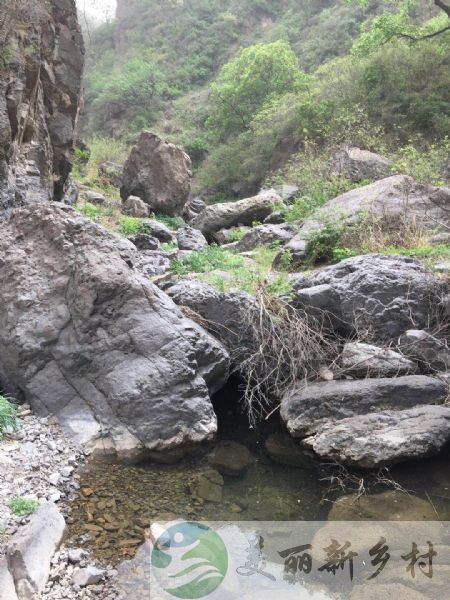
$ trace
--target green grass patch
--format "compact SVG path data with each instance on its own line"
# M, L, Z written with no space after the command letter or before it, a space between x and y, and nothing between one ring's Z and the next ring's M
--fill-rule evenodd
M37 500L19 497L16 497L11 499L8 503L8 505L13 514L20 517L28 516L36 511L40 503Z
M173 262L172 265L172 271L178 275L185 275L189 273L207 273L216 270L223 270L227 271L236 269L244 265L244 258L227 251L216 245L211 245L201 250L193 252L189 255Z
M122 235L127 236L135 235L141 232L143 220L138 218L124 215L122 215L119 220L119 230Z
M186 225L186 223L182 217L174 217L160 214L156 213L151 217L167 226L169 229L176 230Z
M113 209L105 207L99 206L90 203L86 203L82 205L77 205L75 208L85 216L93 221L97 222L103 217L109 217L113 216Z
M5 430L9 429L16 430L17 428L17 406L8 398L4 396L0 395L0 439L2 439Z

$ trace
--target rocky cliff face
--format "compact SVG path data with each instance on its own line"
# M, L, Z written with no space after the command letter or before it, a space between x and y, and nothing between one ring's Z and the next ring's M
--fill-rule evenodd
M0 11L4 17L0 22L0 219L4 218L13 206L63 198L67 179L72 165L73 144L80 100L82 74L84 59L84 47L74 0L0 0Z

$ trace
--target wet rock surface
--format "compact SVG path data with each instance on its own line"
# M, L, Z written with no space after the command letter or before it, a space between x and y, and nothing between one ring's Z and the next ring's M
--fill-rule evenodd
M230 441L224 441L218 443L213 452L209 458L209 464L214 468L224 475L234 476L238 477L244 474L254 460L248 449L243 445L239 443Z

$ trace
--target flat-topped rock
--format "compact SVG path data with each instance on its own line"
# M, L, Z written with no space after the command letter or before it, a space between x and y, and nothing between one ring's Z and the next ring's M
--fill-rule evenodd
M356 380L344 380L317 382L306 384L302 382L283 397L281 405L281 416L292 436L301 438L317 431L324 423L337 421L350 417L388 409L399 410L411 408L415 406L442 402L446 396L446 386L442 381L430 377L418 375L388 378Z
M359 377L390 377L411 374L417 371L417 364L403 355L388 348L379 347L363 343L352 342L345 345L340 358L340 365L347 375Z
M325 425L318 430L316 434L304 440L304 444L323 459L336 461L345 465L369 469L392 465L410 460L422 459L439 453L450 440L450 407L442 406L423 406L400 411L386 411L357 416Z

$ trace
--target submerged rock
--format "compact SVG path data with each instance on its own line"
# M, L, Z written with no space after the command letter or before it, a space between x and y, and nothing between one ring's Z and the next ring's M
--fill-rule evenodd
M234 476L238 477L244 474L245 472L254 460L253 457L247 448L243 445L239 443L231 441L222 441L217 444L212 454L209 458L209 464L221 473L225 475Z
M200 498L209 502L218 503L222 502L223 489L224 481L222 475L217 470L209 469L208 470L196 476L193 481L190 482L190 488L192 495L196 498Z
M121 190L121 196L124 201L131 195L140 197L153 211L170 216L181 215L189 196L191 183L191 161L188 155L180 148L162 139L153 133L144 131L141 135L137 144L132 150L124 166Z
M354 495L343 496L335 501L328 516L329 521L355 521L359 520L368 521L432 521L436 520L436 514L430 502L406 492L396 491L388 491L380 493L360 496Z
M315 432L325 423L337 421L358 415L365 415L371 412L389 409L396 410L401 410L424 404L438 403L444 400L446 395L446 387L444 383L434 378L416 375L393 378L330 381L306 384L302 382L283 396L281 407L281 416L291 434L295 437L302 437Z
M220 203L209 205L196 217L192 220L191 225L201 231L207 237L212 235L222 229L227 229L238 225L251 226L256 221L262 221L270 214L271 214L276 206L282 204L282 200L280 196L273 192L264 192L259 195L234 202Z
M311 469L314 466L312 460L306 455L304 450L287 434L278 432L271 435L265 442L266 449L271 459L278 463L289 466Z
M431 274L419 261L404 256L389 256L374 254L347 259L338 264L326 268L311 277L307 288L303 288L296 293L296 303L320 318L324 318L337 329L348 333L363 328L373 332L380 339L396 338L414 325L418 327L424 327L428 325L444 295L446 284Z
M406 358L401 354L388 348L383 348L367 344L354 342L345 344L340 360L341 366L347 375L352 375L358 377L390 377L411 374L417 371L417 364Z
M437 454L450 440L450 408L442 406L421 406L409 410L387 411L358 416L323 425L316 434L304 440L304 444L311 449L323 459L334 460L347 465L370 469L428 457Z
M228 356L224 349L217 354L217 341L181 313L171 300L134 267L137 252L130 243L113 235L68 207L54 203L16 210L7 223L1 224L0 304L10 308L0 314L0 376L6 389L20 389L36 412L56 414L65 428L80 442L91 448L96 445L124 459L139 458L145 449L158 451L210 439L216 434L217 422L209 397L208 385L202 374L220 371L226 380ZM211 389L215 390L221 381L211 382Z

